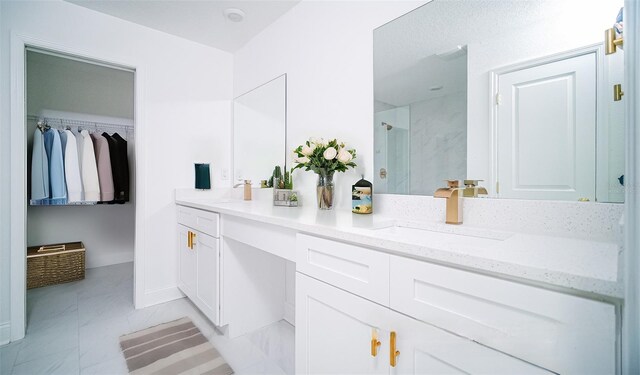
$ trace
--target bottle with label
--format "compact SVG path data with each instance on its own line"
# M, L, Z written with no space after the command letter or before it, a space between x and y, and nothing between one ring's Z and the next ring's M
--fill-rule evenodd
M352 186L352 212L359 214L370 214L373 212L372 205L372 183L364 179L364 175L363 177Z

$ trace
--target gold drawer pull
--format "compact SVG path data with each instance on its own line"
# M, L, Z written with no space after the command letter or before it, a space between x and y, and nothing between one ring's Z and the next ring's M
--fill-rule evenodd
M390 336L390 366L395 367L397 363L397 357L401 354L399 353L401 352L396 350L396 333L395 331L391 331Z
M375 330L372 330L371 347L371 353L372 357L376 357L378 353L378 349L381 345L381 343L377 338L377 334Z

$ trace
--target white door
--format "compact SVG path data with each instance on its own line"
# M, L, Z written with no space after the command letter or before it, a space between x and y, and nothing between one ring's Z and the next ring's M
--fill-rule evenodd
M388 374L389 368L388 333L379 329L378 325L382 323L388 313L387 308L297 272L296 277L296 374ZM382 342L374 356L372 354L372 341L375 338Z
M396 312L390 311L390 329L396 333L396 350L400 353L396 358L396 366L391 368L391 374L492 374L551 374L551 373L531 364L491 349L465 338L450 333Z
M595 201L596 105L596 56L595 52L528 67L498 75L497 125L498 139L498 170L499 196L509 198L567 200L577 200L582 197Z
M197 265L197 295L198 305L202 312L216 325L220 325L219 312L219 240L208 235L197 232L195 240L196 245Z
M178 285L182 292L186 294L191 299L193 299L195 295L196 281L196 263L197 261L195 251L189 247L189 235L190 229L182 225L178 224L177 228L178 236L178 242L177 246L178 250L178 260L179 264Z

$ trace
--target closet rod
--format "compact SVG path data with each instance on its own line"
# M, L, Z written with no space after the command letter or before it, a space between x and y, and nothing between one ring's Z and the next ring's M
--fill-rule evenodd
M113 129L134 130L134 124L129 125L98 122L92 121L88 121L65 119L60 118L44 117L39 116L35 115L28 115L26 119L38 122L39 121L43 121L50 126L71 126L89 129L96 128L109 128Z

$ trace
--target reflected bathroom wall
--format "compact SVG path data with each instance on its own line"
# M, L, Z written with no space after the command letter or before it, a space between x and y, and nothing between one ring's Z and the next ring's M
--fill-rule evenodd
M411 154L410 163L414 166L410 174L410 194L427 195L432 195L437 188L441 187L449 176L465 176L467 168L467 134L466 89L454 93L421 101L410 106L411 125L410 138Z
M374 143L375 152L374 157L374 163L378 168L375 175L374 183L376 187L376 192L381 193L408 194L410 188L409 173L409 164L410 146L409 141L410 119L410 108L408 106L381 111L375 114Z

